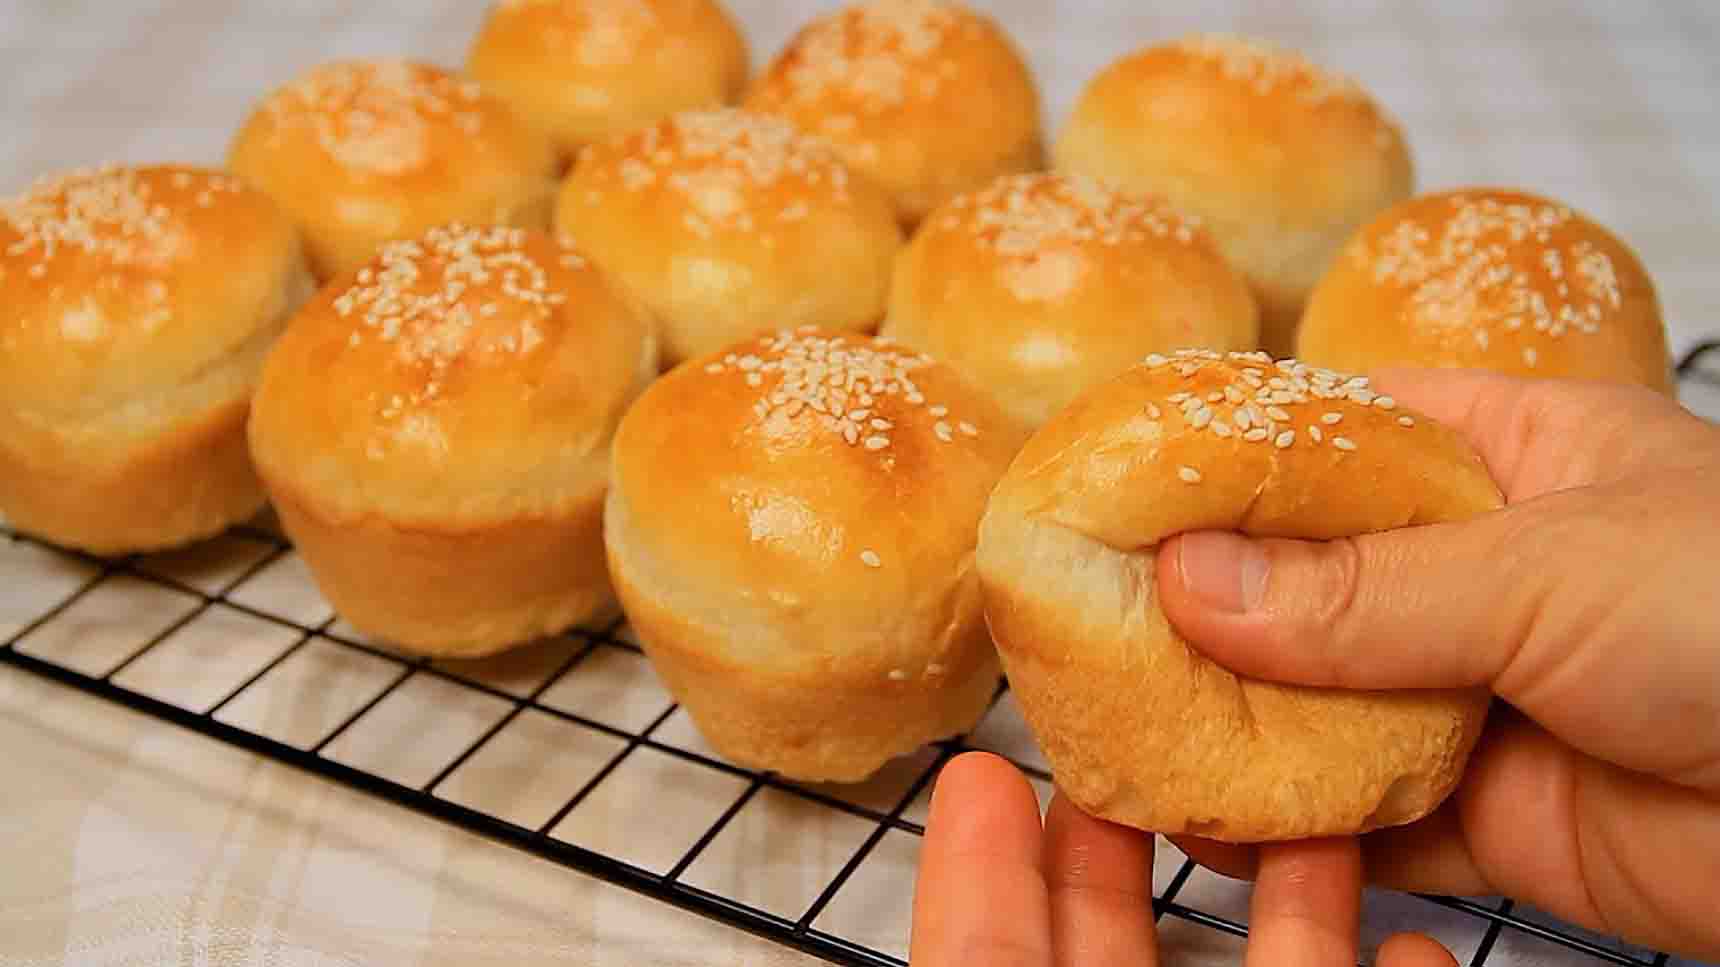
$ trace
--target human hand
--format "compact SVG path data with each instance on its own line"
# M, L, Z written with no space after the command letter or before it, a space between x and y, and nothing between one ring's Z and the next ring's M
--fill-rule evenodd
M1657 395L1625 387L1525 381L1481 373L1428 371L1379 373L1373 381L1404 404L1460 430L1480 453L1508 499L1506 509L1469 522L1413 528L1324 543L1246 539L1230 534L1184 534L1165 547L1156 579L1164 613L1189 643L1236 673L1279 682L1368 689L1488 686L1502 699L1457 791L1438 813L1416 824L1363 837L1367 877L1384 886L1446 893L1511 895L1592 929L1704 959L1720 954L1720 675L1720 430ZM1178 840L1191 857L1220 872L1246 877L1264 871L1253 848Z
M1000 757L970 752L951 761L940 773L934 793L916 888L910 961L916 967L1152 967L1160 964L1151 898L1153 836L1089 817L1060 795L1052 800L1042 828L1035 793L1017 770ZM1252 904L1246 965L1253 967L1332 967L1356 964L1361 870L1359 850L1354 840L1328 840L1274 845L1261 851ZM1449 953L1429 938L1405 933L1387 940L1377 961L1380 967L1455 967Z

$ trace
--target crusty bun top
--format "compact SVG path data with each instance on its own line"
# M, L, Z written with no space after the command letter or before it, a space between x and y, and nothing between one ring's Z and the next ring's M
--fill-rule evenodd
M1255 536L1321 540L1470 516L1499 505L1499 494L1476 453L1454 430L1401 411L1392 397L1374 393L1365 377L1349 377L1293 361L1273 361L1263 354L1186 350L1155 356L1079 399L1029 441L996 491L989 514L1036 517L1063 526L1122 551L1148 548L1181 531L1224 528Z
M1036 427L1089 385L1118 374L1149 351L1182 348L1253 349L1257 338L1257 312L1246 285L1197 224L1159 199L1122 194L1084 176L1040 173L1002 177L981 191L959 196L929 216L897 263L884 333L953 365L1020 420Z
M993 20L962 5L938 0L874 0L855 4L817 18L799 32L759 78L745 100L748 108L785 116L805 130L829 138L855 167L891 191L905 220L913 222L956 193L977 188L998 175L1033 170L1043 163L1038 96L1031 72L1011 40Z
M506 101L532 126L550 136L565 155L581 146L683 110L716 106L738 99L746 80L748 56L745 40L731 17L716 0L502 0L494 4L469 53L467 71L489 91Z
M232 168L275 198L305 229L309 253L320 278L355 267L375 253L377 235L384 240L411 237L447 221L545 226L557 165L548 139L532 131L498 99L482 92L476 83L431 65L401 59L340 61L319 65L269 95L238 132L229 156Z
M806 328L769 335L682 365L651 386L625 418L616 437L613 500L626 501L630 552L650 554L653 573L671 575L676 588L728 588L770 612L787 609L808 624L836 631L860 624L884 629L893 610L915 611L907 602L946 599L950 588L969 576L978 520L987 494L1021 440L1022 432L985 397L971 389L950 369L903 348L867 337ZM730 604L726 598L687 603L694 610Z
M160 418L177 418L246 393L268 345L309 287L296 233L285 216L266 196L229 175L193 167L166 165L80 170L41 180L20 196L0 203L0 410L37 423L86 422L99 417L143 433Z
M1199 35L1137 52L1107 67L1085 87L1053 151L1057 167L1113 181L1131 190L1165 195L1171 203L1202 218L1229 259L1247 276L1268 312L1296 312L1345 238L1379 210L1406 197L1413 188L1412 162L1399 128L1354 80L1320 67L1290 51L1239 37Z
M826 142L803 134L782 118L733 109L687 112L585 148L563 188L556 215L557 226L654 313L661 328L666 366L787 325L812 324L841 329L873 328L883 314L892 263L903 239L889 198L869 180L855 177Z
M1395 364L1487 368L1529 377L1590 378L1637 383L1669 393L1673 385L1664 328L1653 282L1634 252L1608 230L1562 203L1527 192L1493 188L1469 188L1430 194L1403 203L1378 216L1356 234L1313 294L1299 338L1299 356L1311 362L1359 371Z
M336 516L378 513L397 521L485 522L588 497L607 482L609 440L625 407L655 368L655 349L645 320L572 248L536 231L455 226L434 229L420 239L390 243L368 265L333 282L303 309L267 361L250 429L254 456L270 487L286 487Z

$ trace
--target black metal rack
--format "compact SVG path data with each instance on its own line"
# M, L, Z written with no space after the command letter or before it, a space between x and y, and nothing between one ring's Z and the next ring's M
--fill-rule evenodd
M231 594L258 573L292 552L287 542L267 528L245 527L236 532L268 548L262 556L211 593L159 574L137 559L100 560L37 545L80 561L94 573L68 594L42 602L42 612L0 644L1 662L358 790L567 867L840 964L883 967L905 963L897 957L816 925L820 915L891 830L921 836L923 827L905 815L945 761L970 745L963 741L945 742L887 809L863 805L766 774L755 773L661 740L654 734L676 711L671 705L641 729L629 730L542 701L546 692L601 649L639 650L614 627L571 632L569 654L531 690L520 695L426 661L402 657L339 632L331 618L320 623L301 623L234 599ZM874 824L868 836L797 917L784 916L691 884L682 876L748 802L762 790L773 790ZM743 779L745 788L665 873L653 872L619 858L556 838L552 831L640 747ZM533 828L469 807L438 793L443 783L526 710L611 736L622 744L605 766L569 796L548 821ZM508 703L506 713L420 785L408 785L327 756L329 745L400 688L420 676L439 679ZM308 745L294 744L221 720L220 712L312 642L327 642L391 663L394 677L331 729ZM211 608L234 610L290 631L293 642L263 662L215 702L193 710L116 682L115 678ZM17 645L103 584L120 576L142 579L195 597L188 614L145 638L98 675L20 649ZM1592 937L1515 909L1511 902L1423 896L1420 900L1470 917L1480 938L1468 963L1485 965L1505 930L1542 939L1571 951L1573 962L1660 967L1669 958ZM1178 900L1196 867L1186 860L1157 897L1158 914L1239 937L1247 931L1242 923ZM1678 364L1679 379L1720 387L1720 374L1702 360L1720 358L1720 342L1707 342L1690 351ZM0 551L10 542L37 543L0 527ZM1022 764L1027 773L1048 781L1045 771Z

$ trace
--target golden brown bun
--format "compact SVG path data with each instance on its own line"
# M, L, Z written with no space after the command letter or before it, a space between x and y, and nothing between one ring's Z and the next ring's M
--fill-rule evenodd
M1232 37L1194 36L1175 43L1142 50L1105 68L1083 91L1053 150L1057 168L1109 180L1132 191L1164 195L1174 206L1201 218L1227 256L1252 285L1261 309L1262 346L1278 356L1291 353L1295 326L1307 296L1344 241L1378 211L1408 196L1413 189L1413 165L1399 128L1358 84L1311 64L1294 53Z
M214 534L260 510L265 499L247 454L244 425L265 353L312 286L295 230L269 198L228 175L193 167L163 166L87 169L40 181L20 197L0 203L0 509L19 530L102 555L166 549Z
M542 234L516 229L435 228L421 239L387 244L375 260L329 285L296 317L266 364L250 427L253 454L287 531L336 610L361 631L412 651L439 655L478 656L600 616L613 607L603 564L600 519L613 431L627 405L656 370L655 348L647 321L572 249Z
M319 281L358 268L386 241L415 237L434 226L454 221L547 229L558 168L549 140L526 127L501 101L480 91L477 84L430 65L400 60L336 61L318 66L268 96L246 121L230 149L230 167L271 195L299 225Z
M716 0L499 0L490 11L468 55L467 70L489 92L506 102L523 120L550 139L564 159L585 144L614 136L677 112L732 103L740 96L747 77L748 55L745 40L731 17Z
M1154 566L1158 543L1182 531L1225 528L1260 537L1326 539L1469 517L1497 508L1502 500L1480 461L1457 434L1371 393L1364 382L1259 355L1192 352L1154 358L1084 395L1032 437L996 489L982 524L978 560L988 616L1009 680L1065 794L1092 815L1144 829L1241 843L1346 834L1413 821L1435 808L1454 787L1479 732L1489 700L1485 691L1365 693L1286 686L1239 678L1193 651L1169 625L1155 597Z
M1311 297L1298 340L1300 356L1312 363L1363 372L1394 365L1485 368L1528 377L1594 379L1639 384L1668 394L1674 390L1665 332L1653 282L1633 251L1608 230L1557 201L1515 190L1473 188L1425 195L1391 208L1361 229L1336 260Z
M1258 335L1256 309L1246 285L1194 223L1158 200L1121 195L1082 175L1008 175L979 192L958 197L931 214L897 262L883 333L955 367L1025 425L1038 427L1087 387L1118 374L1147 353L1181 348L1254 349Z
M796 34L753 86L745 101L747 108L784 116L805 130L829 139L857 170L874 179L890 193L905 224L912 225L955 194L980 188L997 176L1039 169L1044 163L1038 94L1032 74L1012 41L992 19L962 5L938 0L871 0L817 18Z
M903 239L888 198L868 181L854 177L827 144L800 134L783 119L732 109L684 113L623 136L585 148L562 190L555 221L562 231L652 313L659 327L664 367L785 326L812 324L837 329L872 330L883 314L892 264Z
M985 635L972 557L985 498L1023 436L1004 414L946 367L872 338L807 327L756 339L680 366L645 391L616 435L614 476L605 519L609 562L624 609L665 683L715 748L738 763L808 780L853 781L930 740L965 731L981 716L998 681L996 658Z

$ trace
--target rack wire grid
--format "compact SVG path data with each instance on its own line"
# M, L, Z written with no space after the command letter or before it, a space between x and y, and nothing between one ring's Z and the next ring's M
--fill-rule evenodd
M1002 753L1024 769L1045 803L1052 779L1006 691L972 734L926 748L858 786L811 786L735 767L711 750L659 685L625 626L583 629L483 662L433 661L402 656L371 642L336 618L278 528L266 522L237 528L207 544L166 556L102 560L52 547L0 526L0 596L13 595L13 608L0 610L0 661L642 893L837 963L873 967L905 964L913 873L933 778L944 761L970 747ZM1386 929L1420 928L1444 942L1462 962L1668 965L1670 957L1578 929L1506 899L1414 896L1370 890L1364 902L1364 941L1380 939ZM1163 948L1170 963L1186 958L1234 962L1246 929L1247 888L1197 867L1160 838L1154 887ZM1720 401L1720 341L1692 348L1678 366L1684 396Z

